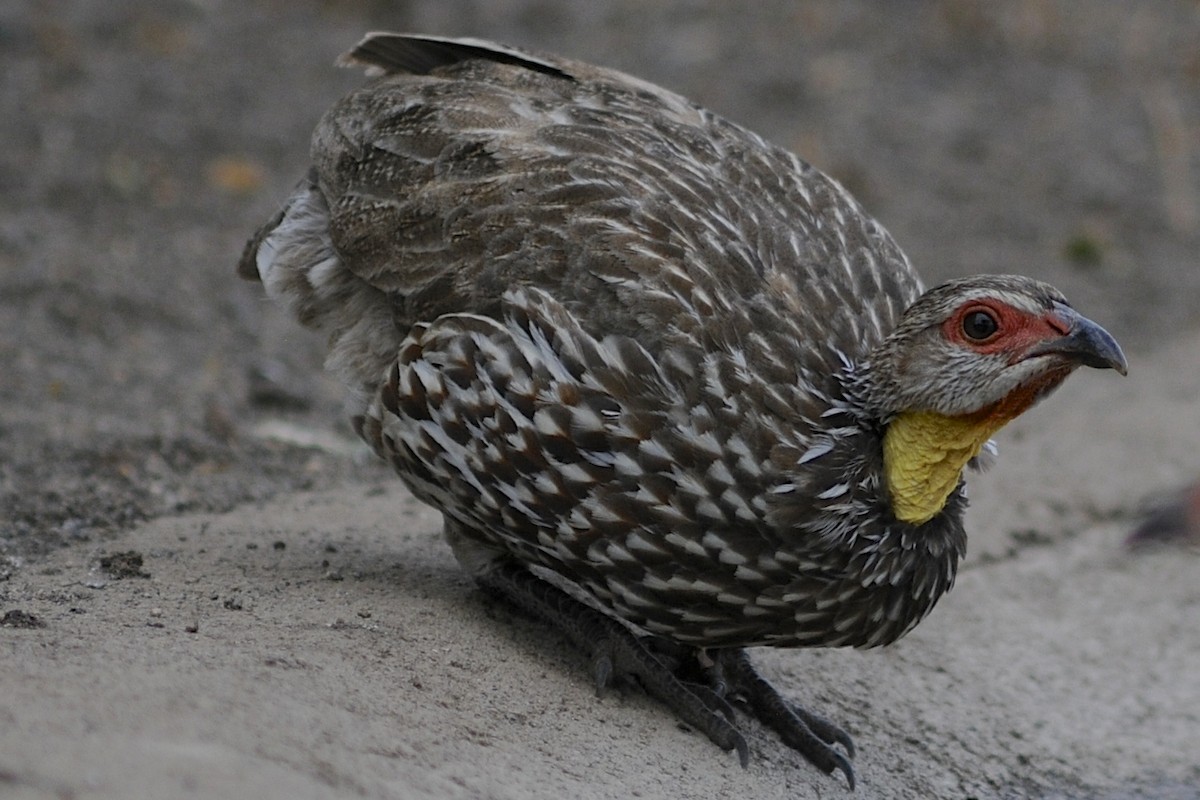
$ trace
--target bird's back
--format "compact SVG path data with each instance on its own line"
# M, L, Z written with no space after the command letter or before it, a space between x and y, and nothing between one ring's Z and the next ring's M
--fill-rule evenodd
M793 379L823 390L844 356L853 359L880 339L919 292L919 281L892 240L839 185L792 155L670 92L617 72L553 57L534 56L484 43L388 35L368 39L349 57L388 73L345 98L325 115L313 140L315 195L306 202L325 205L332 255L374 302L386 303L400 338L415 323L462 311L500 318L504 291L530 285L551 293L591 334L631 336L657 358L673 348L697 354L733 346L760 363L783 362ZM306 282L318 288L322 274L309 268ZM325 327L346 327L351 321L325 319ZM276 266L285 272L305 268L291 263Z

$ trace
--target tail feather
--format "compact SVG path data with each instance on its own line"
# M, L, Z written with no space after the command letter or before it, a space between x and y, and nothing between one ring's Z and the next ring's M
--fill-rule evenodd
M337 62L340 67L364 66L373 74L405 73L427 74L438 68L473 59L482 59L517 66L561 78L573 79L560 65L513 48L481 40L409 35L385 32L373 32L367 34L354 48L340 57Z
M262 279L258 264L258 256L260 248L268 237L281 223L288 208L284 206L267 222L260 227L247 242L237 264L237 273L241 278L261 283Z
M365 398L395 352L401 336L393 319L392 300L347 269L330 237L328 205L311 171L276 215L253 236L244 249L236 270L244 278L261 280L268 296L290 309L303 325L326 332L330 340L329 368L355 393Z

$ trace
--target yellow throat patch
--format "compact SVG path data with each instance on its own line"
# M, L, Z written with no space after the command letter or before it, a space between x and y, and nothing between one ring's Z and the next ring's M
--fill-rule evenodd
M891 422L885 435L883 444L885 474L895 516L903 521L918 525L926 522L942 510L950 494L957 486L963 469L969 460L977 455L989 438L1011 418L1003 415L951 417L932 412L913 411L903 413Z

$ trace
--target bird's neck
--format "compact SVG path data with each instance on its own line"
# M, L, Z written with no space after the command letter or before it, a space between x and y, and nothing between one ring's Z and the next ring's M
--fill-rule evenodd
M989 439L1006 421L985 417L952 417L925 411L903 412L889 424L883 440L885 482L896 519L916 525L923 524L940 512L961 479L962 471L969 461L976 457Z
M930 411L906 411L898 413L889 423L883 439L885 481L897 519L917 525L924 523L940 512L961 479L962 470L1000 428L1032 406L1038 399L1060 382L1066 373L1054 372L1019 388L999 401L970 414L952 416Z
M921 524L898 519L890 492L886 449L890 424L880 421L851 395L846 404L823 416L824 434L805 451L772 494L769 520L781 531L797 530L828 580L840 574L848 579L837 591L845 615L858 614L864 623L839 643L862 647L882 645L900 638L931 610L938 600L952 585L966 544L963 523L966 499L956 488L961 466L949 470L946 493L928 504L937 510ZM901 423L891 436L902 435L908 426L920 424L913 418ZM928 474L913 479L924 487L930 482Z

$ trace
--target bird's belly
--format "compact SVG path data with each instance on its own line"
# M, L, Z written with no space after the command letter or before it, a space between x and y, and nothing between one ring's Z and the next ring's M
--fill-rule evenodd
M770 547L752 548L753 537L726 529L705 529L679 518L679 528L700 533L685 537L648 512L643 519L614 520L602 515L595 526L583 503L573 508L547 503L535 491L518 492L522 500L509 506L504 499L514 491L502 492L483 474L466 478L454 468L434 475L424 463L413 469L402 454L392 453L390 459L416 496L441 511L482 556L464 559L463 542L456 542L455 553L468 571L477 570L479 561L508 559L552 573L607 612L638 629L697 647L871 647L889 644L907 633L927 614L952 581L953 564L931 563L905 567L913 574L898 580L864 582L843 559ZM548 513L555 506L566 514ZM739 549L721 543L739 542Z

